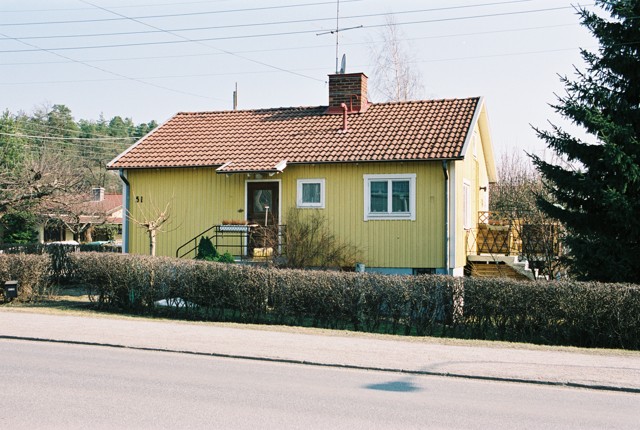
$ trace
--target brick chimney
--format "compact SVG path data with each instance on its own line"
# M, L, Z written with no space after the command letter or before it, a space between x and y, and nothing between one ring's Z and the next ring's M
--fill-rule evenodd
M338 114L343 113L343 108L340 106L344 103L347 107L347 112L352 113L363 112L368 108L369 104L367 97L367 83L368 77L363 73L350 73L348 74L335 74L329 75L329 106L326 113L331 114Z
M93 188L92 189L92 201L99 202L104 200L105 190L103 187L95 187Z

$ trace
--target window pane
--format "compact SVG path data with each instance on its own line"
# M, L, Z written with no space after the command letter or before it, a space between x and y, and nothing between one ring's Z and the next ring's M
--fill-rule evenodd
M320 189L321 188L320 183L302 183L302 203L315 203L319 204L321 202Z
M263 213L266 211L265 206L269 206L271 211L273 207L272 202L272 190L254 190L254 212Z
M370 181L370 196L371 212L388 212L388 181Z
M392 181L392 212L410 212L409 201L409 181L403 181Z

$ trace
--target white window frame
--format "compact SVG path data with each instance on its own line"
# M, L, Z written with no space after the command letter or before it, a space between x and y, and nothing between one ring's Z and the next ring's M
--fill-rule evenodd
M325 208L325 179L321 178L314 179L297 179L297 208L312 208L321 209ZM302 201L303 195L303 184L320 184L320 203L311 203Z
M363 175L364 183L364 221L377 220L408 220L415 221L416 217L416 173L409 174L367 174ZM409 212L404 213L398 212L371 212L371 182L385 181L389 182L389 191L387 209L392 208L392 182L399 180L409 181Z
M463 181L463 229L470 229L473 227L471 217L472 212L471 203L471 182L465 179Z

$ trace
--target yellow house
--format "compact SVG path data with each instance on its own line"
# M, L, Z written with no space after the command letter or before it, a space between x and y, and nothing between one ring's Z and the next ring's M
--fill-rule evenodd
M322 212L337 237L357 247L367 271L398 274L439 273L462 275L466 263L465 230L475 226L477 212L488 210L488 185L497 179L484 98L474 98L386 103L370 103L367 97L367 76L362 73L329 75L329 106L209 112L179 113L111 161L107 167L119 171L124 184L123 205L131 217L125 217L123 232L124 252L144 254L149 252L149 234L136 225L167 209L171 214L164 231L157 236L157 255L175 256L179 246L193 242L204 232L228 219L260 224L285 224L288 208Z

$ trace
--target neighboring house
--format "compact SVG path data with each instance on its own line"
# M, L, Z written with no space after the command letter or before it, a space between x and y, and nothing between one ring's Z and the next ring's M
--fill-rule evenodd
M92 189L91 195L75 196L65 196L64 201L55 201L48 203L42 214L43 222L39 227L39 241L42 243L75 241L80 242L105 241L113 240L117 242L122 240L122 224L123 220L122 201L122 194L106 193L104 188L97 187Z
M338 239L357 246L366 270L400 274L423 273L448 273L462 276L467 254L465 229L475 227L477 212L488 210L488 185L497 179L486 109L483 97L387 103L369 103L367 96L367 76L361 73L329 75L329 106L280 108L236 111L179 113L111 161L107 168L118 170L125 186L124 204L134 219L146 218L158 208L171 207L171 228L157 236L157 255L175 256L178 247L189 241L194 242L204 230L225 220L241 219L253 223L264 223L266 205L270 223L285 224L288 208L322 211ZM124 252L143 254L149 250L148 234L125 219L123 243Z

